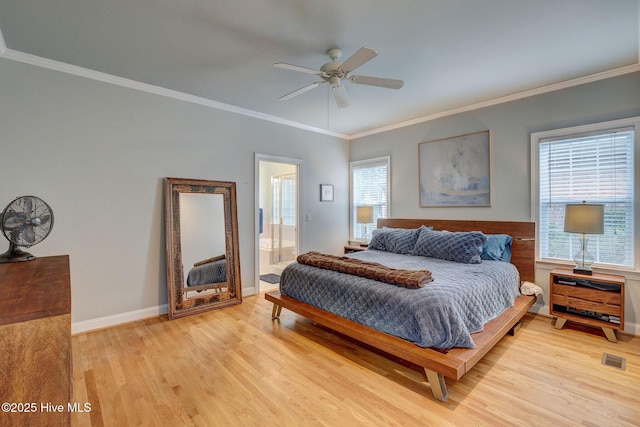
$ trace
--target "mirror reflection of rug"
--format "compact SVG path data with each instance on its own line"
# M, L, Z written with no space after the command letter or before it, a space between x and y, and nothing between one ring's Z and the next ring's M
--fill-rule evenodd
M279 283L280 281L280 275L274 274L266 274L264 275L260 275L260 280L263 281L273 284Z

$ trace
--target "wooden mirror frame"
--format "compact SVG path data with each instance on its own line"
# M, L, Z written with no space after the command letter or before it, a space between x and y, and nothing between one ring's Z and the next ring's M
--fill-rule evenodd
M200 180L194 179L172 178L164 178L165 207L166 251L168 302L168 313L169 319L173 319L210 310L241 303L242 299L240 271L236 189L235 182ZM184 299L183 289L185 285L184 280L180 218L180 193L213 194L219 194L223 196L225 246L227 290L197 298Z

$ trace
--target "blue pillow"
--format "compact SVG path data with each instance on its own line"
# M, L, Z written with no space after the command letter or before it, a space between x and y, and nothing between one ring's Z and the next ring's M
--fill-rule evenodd
M477 264L481 263L481 257L483 246L487 240L487 236L480 232L475 231L471 232L459 232L437 231L426 229L422 229L411 254L419 256L425 256L469 264Z
M487 235L488 238L486 243L483 247L481 258L487 260L498 260L507 262L511 262L512 250L512 243L513 239L510 235L504 234L495 234L493 235Z
M412 229L407 229L383 227L383 228L373 230L372 235L372 239L369 245L369 249L373 249L391 252L401 254L409 254L413 249L421 229L425 226L420 227L422 228Z
M386 250L386 239L387 233L384 231L388 228L384 227L382 228L374 229L372 232L372 238L368 246L369 249Z

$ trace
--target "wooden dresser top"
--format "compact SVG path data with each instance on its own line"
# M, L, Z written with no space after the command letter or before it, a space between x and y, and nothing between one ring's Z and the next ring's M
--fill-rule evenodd
M41 257L28 261L0 264L0 325L5 325L70 313L71 305L69 255Z

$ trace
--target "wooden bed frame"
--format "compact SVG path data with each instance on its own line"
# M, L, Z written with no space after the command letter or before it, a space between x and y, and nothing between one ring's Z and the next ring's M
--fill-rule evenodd
M445 377L458 380L466 373L510 331L516 326L535 301L535 296L521 296L517 298L514 305L496 318L485 324L483 331L471 335L477 347L472 349L466 348L453 348L444 353L434 349L420 347L408 341L349 320L284 295L277 291L265 293L265 299L274 303L272 315L272 319L278 319L283 307L326 327L392 355L421 366L425 373L434 397L443 402L447 400ZM440 220L418 219L378 219L378 227L409 228L417 228L423 225L432 226L437 230L462 231L481 231L487 234L510 234L514 239L512 246L512 263L518 268L522 281L534 281L535 223L525 222Z

